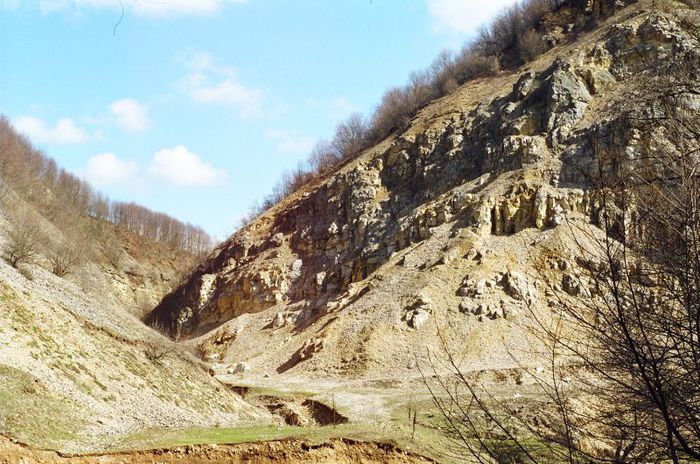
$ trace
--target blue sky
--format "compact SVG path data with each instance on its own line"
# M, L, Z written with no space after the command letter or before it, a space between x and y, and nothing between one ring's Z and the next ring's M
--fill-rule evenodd
M456 48L472 37L478 26L514 0L147 0L100 0L0 0L0 111L40 149L114 199L134 201L205 228L217 238L228 236L250 204L268 193L283 171L298 165L318 138L331 136L336 123L355 111L369 115L387 88L404 83L411 71L427 67L442 48Z

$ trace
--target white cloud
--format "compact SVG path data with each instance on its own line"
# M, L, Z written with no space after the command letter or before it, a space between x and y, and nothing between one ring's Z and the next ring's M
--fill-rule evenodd
M149 173L155 177L167 183L177 186L210 186L215 185L224 179L227 175L224 170L220 170L202 160L197 154L191 153L185 146L179 145L172 148L165 148L155 153L149 168Z
M358 107L348 99L344 97L338 97L340 98L333 99L330 103L331 111L333 116L338 119L342 119L347 117L353 113L358 112Z
M260 91L248 88L244 86L233 77L230 77L216 83L206 83L206 78L200 75L188 77L188 85L190 89L190 94L193 99L199 102L206 103L216 103L228 105L235 107L239 110L242 117L258 117L262 115L261 102L261 95Z
M262 90L246 86L239 81L234 68L226 66L218 66L208 53L193 53L184 60L186 66L190 71L180 82L180 88L195 101L201 103L219 104L233 107L238 111L241 117L246 119L261 117L263 113L263 95Z
M0 9L13 10L18 8L20 4L20 0L0 0Z
M328 100L321 100L312 98L308 99L304 102L304 107L306 110L317 111L324 111L328 116L334 120L341 120L346 118L352 114L359 111L360 108L346 97L342 96Z
M26 116L15 119L12 123L16 129L27 136L34 142L39 143L62 144L73 144L84 143L96 137L96 134L89 134L82 128L77 125L73 119L65 118L58 120L56 124L52 127L47 126L42 119Z
M147 107L134 99L125 98L114 102L110 104L109 108L117 124L123 129L128 132L137 133L147 130L150 126L150 121Z
M315 138L308 136L301 135L295 131L279 130L269 130L264 133L266 138L274 141L276 146L277 150L283 153L296 154L302 154L310 152L315 142Z
M470 35L476 33L478 29L506 7L512 5L517 0L492 0L488 1L478 0L427 0L428 10L433 22L433 25L436 30L452 33Z
M139 170L138 165L133 161L126 161L120 159L112 153L103 153L94 156L89 159L83 173L83 177L92 184L98 187L102 187L130 180L132 180Z
M48 13L65 10L77 10L87 8L109 8L119 10L123 7L139 15L148 16L206 15L218 13L223 7L233 4L246 4L249 0L121 0L96 0L40 0L39 7L43 13Z
M38 2L41 12L45 14L63 10L71 6L71 2L67 0L41 0Z

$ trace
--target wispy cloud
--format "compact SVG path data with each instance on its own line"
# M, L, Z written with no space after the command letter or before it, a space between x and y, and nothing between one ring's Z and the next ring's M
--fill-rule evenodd
M20 5L20 0L0 0L0 9L12 10L17 9Z
M110 111L117 125L127 132L136 133L145 132L150 126L150 119L148 113L148 109L145 105L134 99L127 98L115 101L109 105Z
M82 174L85 179L97 187L104 187L133 180L140 169L135 161L122 160L112 153L102 153L89 158L85 168Z
M478 0L427 0L428 9L435 30L452 34L469 35L476 33L481 25L486 23L504 8L513 4L517 0L492 0L488 1Z
M14 127L20 132L29 137L32 141L37 143L60 144L77 144L84 143L97 138L98 134L94 133L88 133L85 129L81 127L71 118L64 118L60 119L52 126L48 125L42 120L36 117L24 116L13 120Z
M347 117L353 113L358 112L358 107L348 99L344 97L334 98L330 103L330 108L333 116L338 119L342 119Z
M249 0L121 0L77 0L39 0L39 9L45 14L62 11L75 11L90 8L108 8L118 10L122 8L129 11L133 11L136 15L161 17L165 16L202 15L216 14L226 6L234 4L246 4Z
M196 102L229 106L237 110L242 118L260 118L263 114L263 92L259 89L245 85L238 79L236 71L233 67L218 65L209 53L192 53L182 60L189 72L179 83L179 87Z
M265 137L270 140L274 141L278 151L289 154L302 154L307 153L312 149L316 139L314 137L302 135L296 131L284 130L277 130L273 129L265 131Z
M156 178L170 185L183 187L188 186L211 186L216 185L227 177L226 171L218 169L201 159L200 156L191 152L184 145L179 145L172 148L165 148L155 153L149 168L149 173Z
M347 98L340 96L329 100L309 99L304 103L304 107L308 110L325 111L329 117L335 120L341 120L358 111L359 111L359 107Z

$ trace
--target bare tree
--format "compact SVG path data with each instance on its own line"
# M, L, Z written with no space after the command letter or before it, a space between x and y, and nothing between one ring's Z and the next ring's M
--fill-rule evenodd
M600 225L605 235L599 240L587 240L595 246L588 258L581 261L582 274L591 284L592 298L561 301L569 320L589 341L586 352L566 337L561 342L607 381L590 385L589 390L610 405L610 410L600 412L593 417L618 440L627 462L637 462L641 459L661 459L675 462L700 459L700 176L700 117L683 103L685 96L700 93L697 83L690 81L662 88L651 88L653 100L645 102L644 109L630 112L624 120L644 134L631 160L625 163L614 162L601 166L599 191L601 198Z
M529 62L547 50L547 45L541 34L532 29L529 29L518 36L517 46L520 59L524 62Z
M367 125L363 117L358 113L354 113L344 122L337 125L335 135L331 145L339 158L347 158L358 153L365 148L367 139Z
M78 225L83 228L83 235L100 234L99 221L109 221L129 232L195 255L209 251L213 244L211 237L201 228L177 220L165 214L153 211L133 203L110 202L106 196L94 190L88 183L71 173L58 167L55 161L34 148L29 141L14 130L7 119L0 115L0 198L9 188L34 207L41 215L63 231ZM87 217L93 221L82 221Z
M60 277L64 277L73 271L80 263L83 259L84 255L82 247L76 243L65 240L51 246L48 254L48 258L51 270L54 274Z
M634 107L618 119L600 127L619 134L621 127L640 136L622 158L613 150L595 148L599 164L589 180L593 187L593 225L570 223L571 251L576 257L576 273L565 275L561 286L549 285L560 316L548 319L532 308L533 333L549 347L549 367L546 375L534 376L543 399L536 420L512 404L489 394L477 380L465 374L456 358L446 349L445 364L450 376L439 375L443 370L434 367L435 382L429 383L435 403L443 415L446 434L454 441L457 452L481 462L612 462L619 463L700 461L700 116L688 98L700 94L700 88L691 73L682 81L676 68L674 79L648 83L645 100L634 100ZM542 278L551 282L551 268L546 259L539 265ZM593 143L605 137L602 133L593 133Z
M370 117L366 121L358 113L338 125L333 139L329 142L320 142L307 157L305 169L285 174L272 193L246 215L246 222L256 217L305 184L326 174L336 168L341 163L388 136L395 131L405 129L419 110L435 99L454 92L462 84L476 78L494 75L502 69L509 69L531 60L548 49L550 44L542 38L544 33L539 26L545 16L565 4L583 19L583 26L594 17L614 12L619 5L633 1L617 2L610 0L598 0L594 2L557 0L523 0L506 9L487 26L482 28L475 41L465 46L459 54L455 55L447 51L441 52L428 69L411 73L407 85L391 88L386 91ZM608 6L594 15L587 11L589 4L597 5L602 1Z
M336 151L330 143L324 140L320 140L315 145L308 159L309 164L316 175L321 175L331 170L339 161L338 156Z
M2 248L3 258L12 266L16 268L21 264L29 263L33 261L39 253L39 249L42 239L42 232L39 223L32 214L19 215L15 213L12 218L12 224L7 232L6 241Z

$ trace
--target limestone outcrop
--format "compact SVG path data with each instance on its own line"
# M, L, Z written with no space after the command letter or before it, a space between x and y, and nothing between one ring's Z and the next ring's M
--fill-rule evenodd
M535 235L556 228L573 216L595 224L602 208L590 181L601 161L633 153L635 144L650 134L639 134L624 121L623 102L635 92L636 79L653 79L668 72L663 63L684 62L698 71L698 39L676 15L632 7L576 43L557 47L526 68L482 82L467 83L455 93L423 109L406 130L382 142L327 177L305 187L232 236L192 272L150 315L147 322L167 327L175 338L193 338L242 315L273 311L266 317L268 330L294 330L299 334L319 317L364 298L369 306L368 293L391 277L388 267L412 269L412 258L430 248L431 258L414 268L426 274L460 260L479 264L487 252L473 245L481 239L495 242L529 230ZM524 305L545 295L521 269L504 267L491 277L465 276L459 288L452 291L455 314L487 320L506 320L521 313ZM410 297L394 320L417 333L430 326L440 305ZM297 351L299 360L326 350L330 343L300 342ZM373 339L371 328L357 329L369 347ZM469 237L469 241L451 248L450 241ZM568 292L583 292L564 280ZM688 94L689 107L696 103Z

